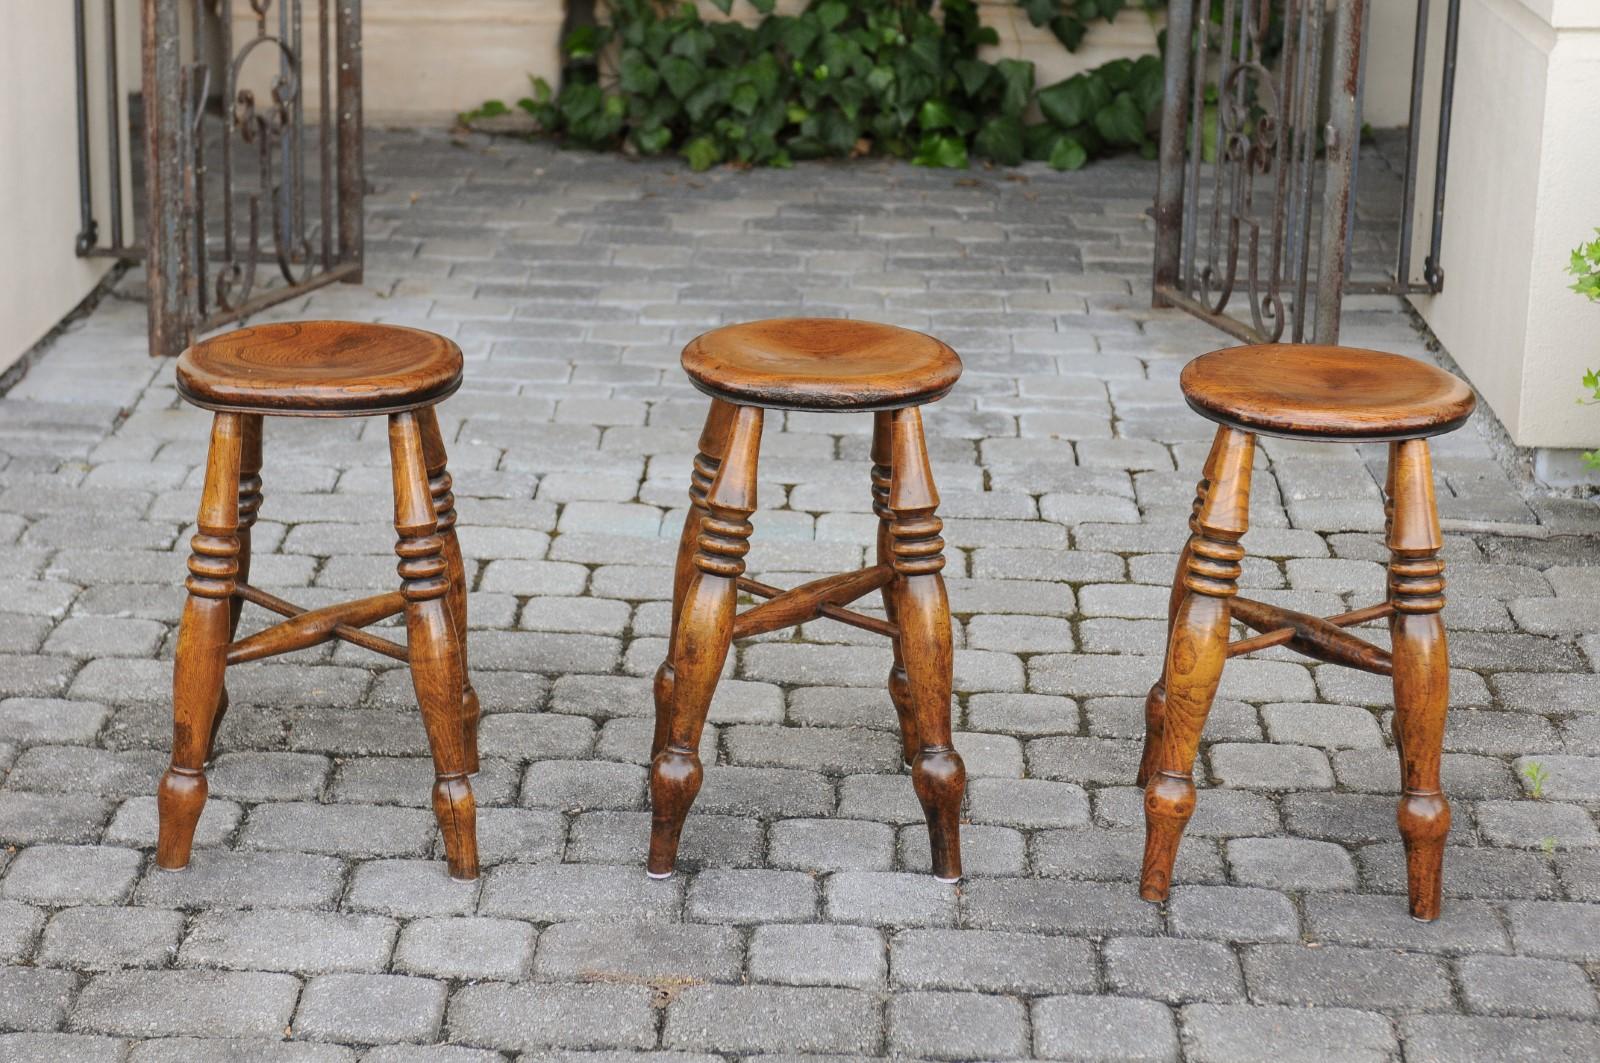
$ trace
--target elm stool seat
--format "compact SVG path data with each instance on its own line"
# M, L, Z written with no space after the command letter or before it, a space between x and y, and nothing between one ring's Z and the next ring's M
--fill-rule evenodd
M404 327L314 320L244 328L198 343L181 354L176 369L178 391L189 403L214 412L207 466L174 662L174 734L171 764L159 783L157 865L172 871L186 867L208 789L206 772L228 704L224 676L227 667L339 639L409 663L437 774L432 796L452 878L473 879L478 875L474 798L468 776L478 771L478 699L466 670L466 585L446 454L434 406L461 386L462 354L453 342L437 335ZM262 503L262 422L264 416L345 417L387 415L400 590L307 611L250 585L251 531ZM241 609L247 601L287 618L274 626L237 640ZM403 612L408 635L405 646L361 629Z
M1168 640L1163 670L1146 702L1146 737L1137 783L1145 789L1146 839L1140 895L1155 902L1167 899L1178 844L1196 803L1192 773L1202 729L1228 658L1280 645L1318 660L1392 677L1395 707L1393 732L1400 759L1401 791L1397 817L1406 855L1410 912L1417 920L1436 920L1441 910L1441 871L1451 812L1441 788L1440 764L1448 694L1448 651L1442 618L1445 580L1428 437L1455 430L1469 418L1476 400L1468 385L1440 369L1402 356L1352 348L1274 344L1231 348L1200 356L1186 366L1179 380L1190 407L1220 425L1202 471L1169 601ZM1324 619L1237 596L1257 435L1332 442L1388 442L1385 500L1388 576L1386 601ZM1392 648L1384 651L1344 629L1376 620L1388 621ZM1234 621L1258 634L1230 642Z
M894 653L887 686L899 720L903 754L928 823L932 872L942 882L961 878L959 817L966 779L962 760L951 744L952 638L947 593L940 573L944 565L942 529L919 408L947 394L962 373L956 352L930 336L886 325L831 319L780 319L718 328L688 343L681 364L694 384L712 399L693 465L690 501L675 565L672 622L667 654L654 679L656 716L650 779L652 821L647 870L652 877L667 878L674 870L683 824L704 777L698 751L708 709L732 641L826 617L888 637ZM744 577L756 499L758 455L764 416L767 411L872 412L874 419L870 489L878 525L875 563L858 571L821 578L787 591ZM872 592L881 593L886 620L853 611L847 605ZM739 612L740 593L763 601Z

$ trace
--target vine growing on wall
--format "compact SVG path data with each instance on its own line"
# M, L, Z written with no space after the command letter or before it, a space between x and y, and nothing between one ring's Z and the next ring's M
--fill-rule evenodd
M1128 148L1153 155L1153 134L1163 86L1159 56L1116 61L1039 89L1031 61L982 59L979 48L999 43L995 29L982 25L975 0L811 0L797 16L774 14L775 0L744 0L762 16L754 25L702 19L693 4L645 0L613 0L602 22L576 28L563 42L568 72L559 93L540 78L516 107L531 116L537 130L573 146L646 155L679 154L697 171L719 164L788 166L796 159L885 154L928 166L965 167L974 156L1009 166L1034 158L1060 169L1077 169L1093 157ZM1035 25L1047 25L1064 46L1075 50L1093 21L1115 19L1126 0L1015 0ZM461 117L468 123L513 112L503 101L492 101ZM736 0L711 0L725 14ZM1033 103L1043 120L1028 119Z

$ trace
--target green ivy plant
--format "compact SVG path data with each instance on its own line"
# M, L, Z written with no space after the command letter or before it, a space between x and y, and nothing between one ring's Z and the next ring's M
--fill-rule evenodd
M1033 63L1005 58L993 64L977 57L980 47L999 43L994 29L981 25L975 0L811 0L798 16L773 15L774 0L746 0L762 17L756 25L702 19L692 4L653 0L612 0L605 24L579 29L562 42L567 58L584 63L556 92L540 78L517 106L532 117L538 130L574 146L655 155L678 153L697 171L719 164L789 166L795 159L886 154L921 165L962 168L975 156L1010 166L1032 158L1069 170L1112 150L1137 149L1150 156L1163 82L1159 56L1116 61L1035 92ZM1037 24L1048 24L1067 47L1076 47L1091 20L1116 18L1125 0L1017 0ZM462 117L465 122L511 113L504 101L492 101ZM1045 121L1029 123L1024 118L1035 98ZM726 14L735 0L712 0Z
M1576 278L1571 288L1593 302L1600 302L1600 228L1596 228L1596 240L1581 245L1572 250L1567 272ZM1590 392L1590 396L1577 400L1584 405L1600 405L1600 372L1590 368L1582 378L1582 386ZM1582 455L1587 467L1591 469L1600 469L1600 451L1589 451Z

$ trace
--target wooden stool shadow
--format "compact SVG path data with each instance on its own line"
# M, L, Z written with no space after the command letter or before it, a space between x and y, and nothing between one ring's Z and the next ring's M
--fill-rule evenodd
M158 867L184 869L208 791L206 772L227 707L226 668L339 639L409 664L437 772L432 797L452 877L472 880L478 873L474 799L468 776L477 771L478 699L467 673L465 571L455 531L456 516L446 452L433 406L458 390L462 373L462 352L448 339L415 329L359 323L313 321L244 328L201 342L182 353L177 364L177 388L183 399L214 412L204 489L194 537L174 663L172 762L158 785ZM262 503L262 418L380 416L388 417L399 590L308 611L250 585L251 532ZM236 639L243 604L260 606L286 619L243 639ZM362 629L403 612L408 633L405 646Z
M1393 729L1402 774L1397 820L1406 853L1410 912L1421 921L1440 915L1442 860L1451 814L1441 787L1440 764L1448 694L1448 649L1440 612L1445 603L1441 535L1427 438L1459 428L1474 410L1474 394L1461 380L1435 367L1398 355L1357 349L1300 345L1259 345L1222 350L1198 357L1183 370L1180 383L1190 407L1220 425L1203 468L1169 600L1169 634L1163 671L1146 702L1146 737L1137 783L1145 788L1146 838L1140 894L1150 901L1166 900L1181 834L1194 810L1196 794L1192 773L1202 729L1228 659L1279 645L1321 661L1392 677L1395 708ZM1324 619L1237 596L1257 435L1335 442L1388 442L1385 494L1388 592L1383 602ZM1393 649L1385 650L1351 634L1346 628L1387 619ZM1230 642L1234 620L1258 634Z

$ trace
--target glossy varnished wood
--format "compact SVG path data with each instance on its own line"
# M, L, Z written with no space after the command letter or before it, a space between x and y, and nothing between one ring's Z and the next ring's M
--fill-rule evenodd
M1458 426L1472 410L1472 392L1450 375L1398 356L1328 348L1260 347L1235 349L1204 356L1186 367L1182 381L1192 405L1221 424L1204 467L1169 605L1169 637L1163 673L1147 696L1145 746L1137 781L1144 787L1147 830L1140 894L1149 900L1165 900L1181 835L1195 805L1192 767L1203 725L1228 657L1279 645L1333 665L1392 676L1395 708L1393 728L1402 773L1397 819L1406 854L1409 907L1414 918L1431 921L1440 915L1442 861L1451 818L1439 773L1448 699L1448 649L1440 612L1444 605L1444 564L1427 436ZM1283 434L1343 441L1391 437L1385 490L1389 588L1385 600L1324 619L1237 596L1254 436L1242 423ZM1391 650L1373 645L1349 629L1381 619L1390 624ZM1229 642L1230 623L1236 620L1259 634ZM1368 375L1376 369L1389 371L1386 382Z
M715 397L737 404L796 410L880 410L913 406L933 401L947 393L961 375L961 361L954 351L931 336L894 326L842 319L799 318L766 320L723 327L704 334L690 342L683 352L682 365L697 387Z
M227 332L195 344L180 355L176 367L177 389L187 401L207 409L283 415L318 416L371 415L418 408L440 401L460 387L462 354L452 341L429 332L398 326L336 321L311 321L260 325Z
M409 663L435 763L434 805L451 875L467 880L478 875L475 804L468 776L477 769L478 700L466 672L466 578L455 530L456 513L443 440L432 404L459 385L460 353L448 340L410 329L325 321L240 330L194 346L179 363L180 389L189 400L215 410L204 490L189 565L188 593L175 651L173 688L174 732L172 759L158 786L158 867L186 867L208 789L205 771L229 702L224 682L226 667L340 639ZM251 532L262 503L262 415L357 415L388 412L400 590L308 611L249 584ZM250 602L286 618L241 640L236 637L242 608ZM403 645L361 629L397 613L405 613L408 640Z
M743 572L756 505L757 468L763 409L770 407L867 410L892 404L885 386L886 358L909 343L944 345L905 330L832 321L791 321L732 327L696 339L684 353L685 368L714 396L691 473L690 499L675 566L672 622L667 653L655 679L656 726L651 753L652 826L647 871L656 878L673 873L685 819L705 776L698 752L707 711L733 640L826 617L890 638L894 653L887 686L902 728L903 753L928 824L933 874L952 883L962 877L959 819L965 784L965 768L952 743L951 705L953 649L938 506L919 409L904 405L876 411L868 488L878 520L876 564L785 590L749 579ZM928 371L892 392L908 401L949 390L961 369L952 351L930 387ZM884 620L846 608L851 602L880 591L887 616ZM739 613L736 605L741 591L766 600ZM807 398L792 389L802 367L809 376ZM774 390L780 366L792 369L790 382ZM842 347L853 339L861 343L853 360ZM870 381L864 367L874 364L885 370Z
M1179 378L1185 398L1193 408L1214 421L1256 433L1358 441L1423 437L1451 431L1465 422L1476 404L1472 390L1460 379L1433 366L1401 355L1362 349L1291 344L1270 344L1223 349L1192 360Z

